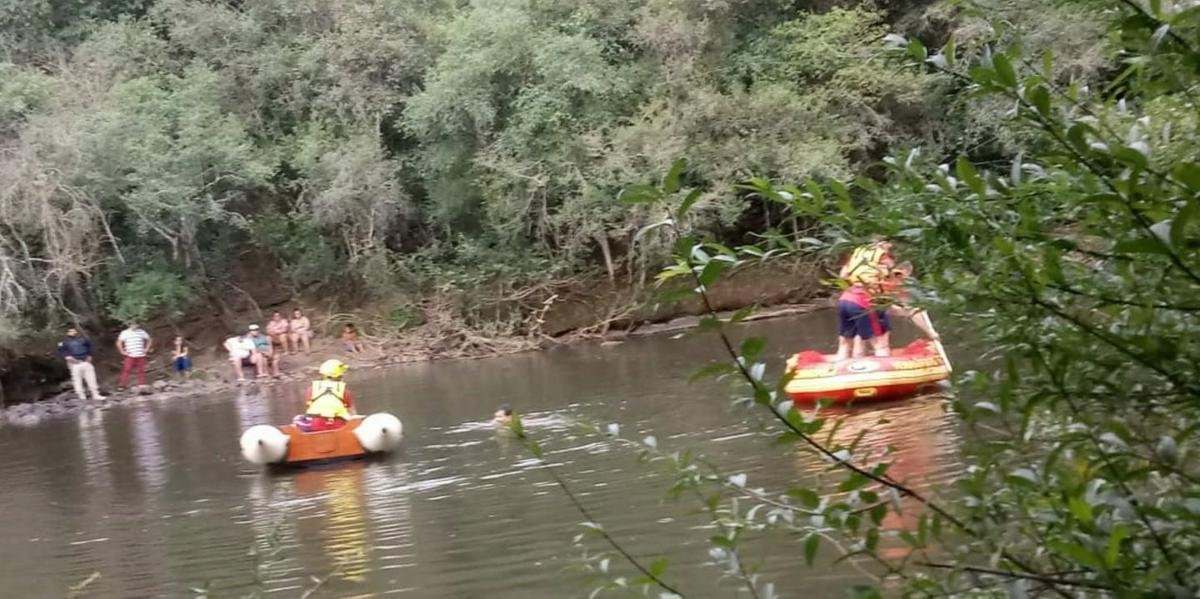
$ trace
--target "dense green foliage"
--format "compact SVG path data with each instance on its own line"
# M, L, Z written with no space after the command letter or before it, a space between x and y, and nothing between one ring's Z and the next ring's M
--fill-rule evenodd
M989 126L1014 146L998 159L974 160L968 149L947 155L908 151L884 160L885 172L874 178L808 180L800 186L753 178L743 188L786 207L790 218L820 223L814 237L798 241L775 233L765 243L729 248L685 224L695 192L679 184L682 162L654 186L630 186L621 196L627 203L664 207L673 215L648 232L674 241L673 262L659 278L690 277L699 296L728 269L778 251L842 250L873 235L889 236L920 271L912 290L919 303L955 319L985 352L976 369L958 374L950 407L963 426L965 469L952 486L923 489L892 475L888 452L869 451L873 429L838 435L854 415L820 409L797 411L783 393L788 376L770 382L761 337L732 345L726 328L746 315L722 319L712 312L701 327L718 332L729 359L709 365L699 375L732 379L773 421L780 442L796 445L826 460L834 477L812 487L750 489L745 474L725 472L698 454L620 438L617 425L602 432L674 472L673 495L692 495L712 522L712 559L752 597L774 597L775 590L746 555L746 545L763 534L787 534L809 564L825 552L860 565L879 585L852 589L857 596L876 597L889 586L913 596L1042 596L1193 597L1200 593L1200 469L1193 463L1200 439L1200 345L1197 341L1200 288L1200 44L1200 8L1126 1L1100 15L1108 27L1112 69L1103 80L1079 81L1071 64L998 24L987 37L951 39L937 51L897 35L888 39L900 69L939 74L980 99L1012 106L1008 117ZM601 536L612 550L588 555L591 570L607 580L603 588L657 589L662 597L698 593L692 581L675 581L662 561L650 567L624 552L619 540ZM623 558L633 567L612 573L599 562Z
M70 2L0 0L0 337L21 317L40 325L70 316L138 318L218 298L241 264L272 257L292 285L385 294L402 285L471 289L491 281L543 277L606 265L612 273L675 249L662 278L692 276L701 292L726 270L771 251L842 250L872 234L890 235L919 267L918 301L964 322L986 348L984 367L960 375L954 407L974 441L959 488L922 495L887 475L887 456L860 455L853 440L838 442L836 418L793 410L766 378L761 339L727 347L733 360L705 371L739 378L781 428L779 441L806 445L845 475L833 487L760 490L687 452L671 452L650 437L635 445L676 472L675 495L694 494L714 523L711 556L757 597L774 593L738 553L744 539L782 529L810 562L824 551L871 560L872 573L902 580L917 594L1195 596L1200 586L1197 448L1200 287L1200 8L1172 0L913 2L583 0L445 2L408 0L204 2L197 0ZM676 590L666 564L656 561L622 583ZM884 520L902 502L917 513L915 525L901 529ZM418 319L407 303L391 315L400 327ZM632 209L612 201L621 189Z
M294 288L385 295L400 287L446 286L468 290L493 280L530 280L606 267L610 275L638 271L660 248L635 245L632 236L652 215L619 208L610 200L626 183L651 180L680 156L690 159L689 181L705 190L690 218L695 226L732 240L778 219L779 209L734 188L750 174L784 180L857 174L888 151L919 145L932 155L967 146L987 155L1021 141L1000 135L994 121L1007 107L973 100L943 74L898 71L887 64L878 42L894 24L927 38L940 38L953 26L979 34L981 21L956 3L759 0L676 2L644 0L417 2L407 0L211 2L202 0L46 1L2 0L0 4L0 304L5 319L28 318L41 327L68 318L111 319L122 288L144 271L182 279L190 302L219 302L247 266L280 272ZM1048 25L1067 11L1028 0L988 0L1039 43L1065 46L1077 79L1093 78L1106 63L1096 58L1099 31L1074 14L1069 36Z

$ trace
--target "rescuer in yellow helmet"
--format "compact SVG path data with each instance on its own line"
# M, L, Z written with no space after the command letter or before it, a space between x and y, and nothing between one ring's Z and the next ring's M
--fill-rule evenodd
M328 359L318 369L323 379L312 382L305 414L296 418L295 423L299 429L310 432L340 428L354 414L351 393L342 379L349 367L338 359Z
M884 291L884 285L889 282L896 261L891 253L892 245L887 239L877 239L872 243L856 248L839 272L839 276L848 285L838 298L837 307L839 330L837 360L864 356L866 344L871 343L876 357L890 356L889 335L891 327L886 306L875 306L872 301Z
M906 306L907 295L900 286L912 273L912 265L906 262L898 265L891 253L892 243L885 239L878 239L869 244L856 248L838 274L848 285L842 292L837 301L839 337L836 360L864 356L869 342L876 357L890 356L890 314L909 318L929 339L940 340L923 310Z

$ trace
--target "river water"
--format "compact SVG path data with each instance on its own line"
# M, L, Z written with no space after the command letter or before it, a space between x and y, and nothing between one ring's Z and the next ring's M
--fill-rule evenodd
M360 413L391 411L406 426L402 450L387 459L268 474L242 461L237 445L239 431L253 424L285 422L302 408L304 387L296 385L248 389L239 395L156 400L45 420L31 427L0 426L0 557L0 580L8 597L56 597L85 582L83 597L242 596L297 597L315 588L314 597L584 597L595 586L575 570L581 550L571 544L583 518L520 445L487 424L497 404L510 403L526 415L528 429L594 517L646 562L665 554L671 562L666 577L690 597L743 597L709 560L707 539L712 533L693 501L667 499L668 478L629 451L612 447L570 425L576 419L621 424L623 436L655 435L662 449L696 449L733 473L746 473L749 485L777 492L812 479L822 463L798 448L772 444L762 412L731 406L729 388L715 381L687 385L689 374L719 353L713 336L645 337L610 346L590 344L494 359L420 364L350 375ZM863 442L872 447L893 446L898 453L891 475L936 493L958 472L958 434L940 399L932 396L851 412L839 435L868 431ZM805 567L801 540L778 535L754 543L751 557L785 597L840 597L863 577L850 565ZM736 334L768 335L768 352L776 356L803 347L830 348L834 333L831 313L745 324ZM621 563L613 562L614 571L633 576Z

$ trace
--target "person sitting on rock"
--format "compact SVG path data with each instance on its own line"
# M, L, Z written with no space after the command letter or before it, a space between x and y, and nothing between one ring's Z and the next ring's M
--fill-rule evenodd
M322 379L312 382L305 414L296 417L292 423L300 430L306 432L314 432L337 429L345 425L346 421L354 414L351 393L342 379L349 366L337 359L330 359L323 362L319 369Z
M356 327L352 322L344 326L341 336L341 340L344 350L350 353L362 353L364 349L363 345L359 339L359 333Z
M263 356L258 352L253 340L245 336L234 336L227 339L224 343L224 347L228 351L230 360L236 379L240 383L245 381L244 368L249 367L254 369L256 373L265 372Z
M280 311L275 311L266 326L266 332L272 343L276 352L282 350L284 354L291 353L290 336L290 324Z
M255 324L250 324L247 337L254 345L256 351L260 357L261 361L259 367L257 376L261 378L269 376L280 377L279 368L279 355L275 350L274 344L271 341L269 336L261 333L259 325Z
M306 354L311 353L310 341L312 336L311 328L311 324L308 318L304 316L300 309L296 307L293 311L292 317L289 321L289 338L292 345L292 349L298 353L302 344Z

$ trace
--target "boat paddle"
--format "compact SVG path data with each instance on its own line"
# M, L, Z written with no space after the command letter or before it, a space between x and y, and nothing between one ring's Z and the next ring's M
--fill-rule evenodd
M953 368L949 360L948 356L940 339L940 335L935 330L930 316L927 311L923 310L919 314L924 317L924 320L929 332L934 335L933 342L940 356L947 368L947 372L953 372Z

